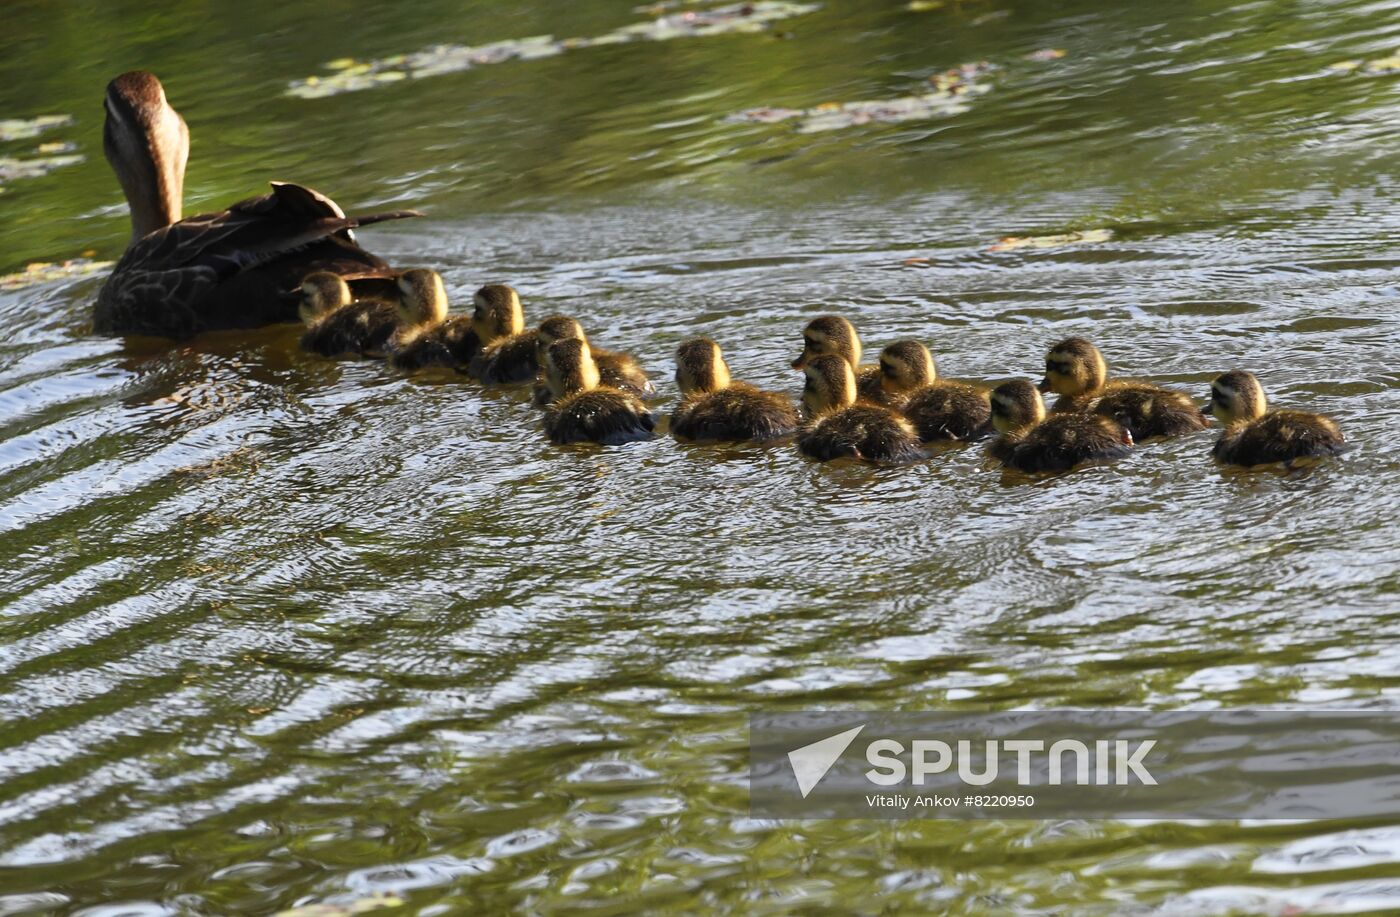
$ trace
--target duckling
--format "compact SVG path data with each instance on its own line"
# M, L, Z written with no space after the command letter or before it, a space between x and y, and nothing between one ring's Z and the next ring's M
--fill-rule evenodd
M1120 458L1128 454L1133 441L1131 433L1109 418L1097 414L1077 413L1059 413L1047 418L1044 406L1036 387L1028 380L1013 380L997 387L991 394L992 421L1000 436L987 447L989 454L1008 468L1027 473L1067 471L1084 462Z
M472 318L472 326L482 344L482 349L470 363L469 373L486 384L506 384L526 381L534 377L539 369L536 360L536 331L524 329L524 316L518 293L506 284L489 284L479 289L474 298L475 309Z
M655 388L645 372L631 355L597 348L590 348L599 371L601 384L644 398L655 394ZM589 342L580 323L572 317L557 315L545 319L536 330L536 364L543 369L547 348L557 340L573 338ZM553 398L542 372L534 386L533 401L536 406L546 406Z
M390 343L390 362L395 368L413 370L434 366L463 369L480 349L480 341L472 327L470 318L463 315L448 315L448 303L442 279L434 270L413 269L403 272L398 281L400 296L399 312L400 326Z
M615 445L651 438L656 421L642 402L634 395L599 384L599 372L586 341L571 338L554 342L546 352L546 376L554 397L544 416L544 431L555 444L565 444L588 441L609 445Z
M670 430L678 439L737 441L770 439L795 432L800 422L795 406L786 395L762 390L742 382L731 381L730 372L717 343L704 337L683 342L676 351L677 366L676 381L684 397L671 416Z
M1040 386L1041 392L1053 392L1059 395L1053 409L1054 413L1075 412L1091 412L1110 418L1129 430L1137 441L1160 437L1172 437L1204 429L1208 423L1188 395L1148 383L1128 382L1109 382L1107 363L1098 348L1086 339L1074 337L1064 340L1054 346L1046 357L1046 375Z
M352 302L351 290L345 278L332 272L320 271L307 274L300 286L302 297L298 312L307 329L299 338L302 349L328 357L335 357L348 354L359 356L382 355L398 326L398 314L395 303L382 299L367 298Z
M991 432L991 407L988 392L972 385L938 379L934 360L926 346L914 341L900 341L885 347L880 356L881 383L888 396L899 403L899 410L914 426L922 442L976 439Z
M806 359L803 402L809 421L799 434L798 445L804 454L822 461L846 457L881 463L899 463L913 461L925 457L916 431L908 420L886 407L858 400L855 374L851 364L840 356L828 354Z
M862 351L860 339L852 323L840 316L823 316L811 320L803 330L803 351L792 363L793 369L804 369L808 361L819 355L836 355L845 359L851 364L857 380L857 397L875 404L886 404L887 396L881 384L881 374L878 366L860 366Z
M1257 378L1249 372L1237 370L1218 376L1211 385L1211 398L1205 409L1227 427L1213 448L1214 457L1221 462L1245 467L1289 461L1303 457L1332 455L1344 450L1345 438L1338 424L1328 417L1313 413L1289 410L1268 411L1266 396Z

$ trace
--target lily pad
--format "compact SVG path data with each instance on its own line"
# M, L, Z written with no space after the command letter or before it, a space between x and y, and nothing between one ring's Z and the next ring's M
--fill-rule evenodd
M396 895L388 893L379 893L344 905L336 904L310 904L277 912L275 917L348 917L377 910L404 906L404 900Z
M24 159L0 157L0 180L10 180L41 177L56 169L84 162L85 157L79 154L69 154L67 155L45 156Z
M1400 72L1400 49L1388 56L1369 60L1354 59L1339 61L1327 66L1328 70L1341 73L1348 73L1360 71L1369 74L1376 74Z
M87 277L108 272L115 263L111 261L96 261L83 257L56 263L37 262L27 265L23 271L0 276L0 291L8 292L55 281Z
M990 90L990 86L978 79L994 68L985 61L952 68L929 77L930 91L890 99L823 103L808 109L765 107L751 109L728 116L725 121L771 124L794 120L797 133L815 133L875 123L894 123L959 114L968 110L967 98Z
M1111 241L1113 237L1112 231L1107 229L1095 229L1061 234L1019 237L1013 236L1004 237L987 249L988 252L1004 252L1025 249L1042 249L1055 248L1073 245L1101 243Z
M327 62L328 74L293 81L285 93L306 100L368 89L404 79L417 79L515 60L534 60L585 48L642 41L661 41L676 38L748 33L766 31L773 22L814 11L818 4L771 0L765 2L739 3L701 10L687 9L668 13L680 4L661 3L645 9L657 16L651 20L632 24L595 37L557 39L548 34L479 45L439 44L417 52L361 61L346 57Z
M74 118L69 115L45 115L30 119L0 119L0 142L34 138L47 130L73 124Z

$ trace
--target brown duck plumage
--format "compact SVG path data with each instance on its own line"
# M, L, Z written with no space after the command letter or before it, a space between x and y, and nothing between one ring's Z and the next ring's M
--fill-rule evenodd
M99 293L94 312L94 331L104 334L142 334L184 338L206 330L249 327L297 319L297 299L288 293L311 271L361 275L389 269L385 262L356 245L352 229L381 221L421 215L411 209L350 218L332 200L310 188L274 181L270 193L238 202L224 211L181 219L183 179L188 150L188 131L182 118L168 102L159 80L149 72L133 71L113 79L107 88L104 151L122 185L131 211L133 234L128 247Z

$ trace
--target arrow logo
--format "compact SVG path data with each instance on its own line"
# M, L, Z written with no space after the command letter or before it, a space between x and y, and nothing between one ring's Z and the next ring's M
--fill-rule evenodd
M788 755L802 798L806 798L864 728L862 725L790 751Z

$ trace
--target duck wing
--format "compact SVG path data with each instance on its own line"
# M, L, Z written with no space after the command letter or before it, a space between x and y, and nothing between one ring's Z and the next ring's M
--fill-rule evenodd
M409 209L350 218L330 199L313 190L295 184L274 182L270 193L238 202L222 212L194 216L146 235L128 248L99 294L94 313L94 331L105 334L152 334L179 338L215 328L253 327L275 321L296 320L296 300L283 294L311 270L333 270L341 274L369 273L387 269L387 264L357 246L352 229L382 221L422 215Z

